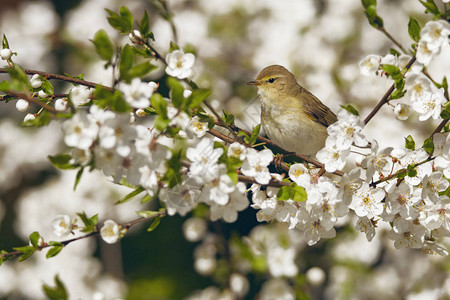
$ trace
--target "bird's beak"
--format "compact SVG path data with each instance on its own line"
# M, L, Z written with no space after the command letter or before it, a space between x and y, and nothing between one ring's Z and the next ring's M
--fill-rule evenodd
M247 82L248 85L254 85L258 86L262 83L261 82L256 80L254 81Z

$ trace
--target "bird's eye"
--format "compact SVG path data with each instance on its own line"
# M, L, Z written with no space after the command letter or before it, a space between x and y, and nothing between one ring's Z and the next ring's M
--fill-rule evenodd
M275 78L271 78L267 81L269 81L269 83L273 83L275 80Z

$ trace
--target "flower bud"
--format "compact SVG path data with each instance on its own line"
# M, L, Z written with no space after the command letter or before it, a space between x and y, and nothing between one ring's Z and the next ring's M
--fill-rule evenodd
M28 110L30 106L30 104L27 100L21 99L19 99L16 103L16 109L21 112L24 112Z
M67 110L68 108L68 100L64 98L60 98L56 100L54 106L56 110L61 112Z
M11 58L12 54L12 51L10 49L6 48L5 48L1 50L0 51L0 56L3 60L7 60Z
M24 122L31 121L35 119L36 117L36 115L31 113L29 113L25 116L24 121Z
M142 118L142 117L146 116L146 113L144 109L140 108L136 110L136 114L137 116Z
M41 87L43 82L42 79L41 79L39 74L35 74L31 77L30 82L30 83L33 88L37 88Z

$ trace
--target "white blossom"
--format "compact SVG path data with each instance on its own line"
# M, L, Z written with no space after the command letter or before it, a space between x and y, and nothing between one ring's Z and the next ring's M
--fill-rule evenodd
M246 153L245 149L247 148L241 144L237 142L233 142L235 143L230 144L228 148L227 156L231 157L235 157L240 159L242 162L245 158Z
M446 201L442 201L431 206L427 209L424 219L423 217L421 223L429 230L437 229L441 227L446 230L450 232L450 202L447 196Z
M368 242L371 242L376 233L374 223L366 216L359 218L356 224L355 229L365 234Z
M194 116L189 122L187 125L187 127L188 131L192 133L198 138L199 138L203 137L206 133L208 129L208 123L204 122L201 122L198 116Z
M380 215L383 211L383 203L381 202L385 196L385 192L379 188L374 188L370 187L368 183L364 183L361 187L355 194L350 205L350 208L353 209L358 216L361 217L367 216L369 218Z
M166 60L167 66L165 70L168 75L182 79L189 77L192 73L192 68L194 64L195 60L194 54L190 53L184 53L180 50L176 50L171 53L167 53Z
M380 64L381 60L381 56L371 54L371 55L366 56L363 60L360 61L359 65L359 69L361 74L367 76L373 75L378 71Z
M417 61L425 66L426 66L430 63L432 58L435 53L434 51L428 48L428 44L426 41L422 40L420 40L417 47L416 57Z
M407 120L410 114L411 109L409 105L403 103L399 103L395 105L394 111L395 115L398 120L403 120L401 121Z
M389 189L388 193L388 197L386 203L386 210L388 214L394 215L399 213L402 218L409 219L418 218L418 212L415 206L420 202L421 198L421 188L416 188L411 186L405 182L403 182L398 186L394 185Z
M246 157L242 165L241 170L243 174L247 176L254 177L256 181L260 184L268 184L271 178L269 170L267 166L272 162L273 158L273 152L269 149L265 149L259 152L252 148L246 148Z
M213 140L209 138L204 138L194 147L189 147L186 152L186 157L191 161L191 165L189 169L190 175L192 177L200 184L209 182L218 177L219 175L219 166L217 163L219 158L223 152L223 148L218 148L214 149Z
M434 151L432 156L435 156L434 165L436 169L441 170L446 178L450 178L450 134L448 133L442 134L444 133L437 133L433 135Z
M316 157L319 161L325 165L325 170L328 172L333 172L337 170L342 170L346 164L346 160L350 152L350 148L344 149L339 148L336 143L336 138L333 136L329 136L326 141L325 147L320 150L316 155Z
M422 247L424 235L426 229L421 225L416 224L412 221L397 217L394 219L392 231L388 232L388 237L394 241L394 247L397 249L408 248L412 248L419 249Z
M425 121L431 117L434 119L439 119L442 108L442 106L446 101L444 94L444 89L442 88L437 91L428 95L428 97L414 102L412 104L412 108L420 114L419 119L421 121Z
M449 185L449 183L447 179L443 178L443 173L438 171L432 173L428 175L425 175L422 182L422 198L428 197L429 199L435 203L439 202L439 197L438 193L447 189Z
M450 34L450 26L448 22L443 20L438 20L436 21L431 21L427 22L420 32L421 40L427 43L427 48L433 51L438 52L440 48L444 43L448 43L448 37Z
M64 140L67 146L72 147L76 147L82 149L88 149L92 144L97 137L98 129L98 125L88 117L85 111L80 111L82 112L77 113L70 119L65 121L62 126L64 133Z
M263 300L275 300L273 299L282 300L295 300L295 292L293 288L286 280L279 278L274 278L266 281L263 285L259 295L258 299Z
M120 228L118 224L115 221L111 220L106 220L100 230L100 234L102 238L105 242L109 244L113 244L117 242L120 238Z
M287 248L278 247L268 248L267 257L267 262L269 270L272 276L277 277L285 276L288 277L292 277L297 275L298 271L297 267L295 263L295 255L296 257L295 249L291 247Z
M307 169L304 164L297 163L292 165L291 164L289 171L289 178L299 186L301 186L305 188L308 188L311 184L311 177Z
M71 218L67 215L57 215L53 221L53 223L54 233L59 237L67 235L71 233L73 225L72 226Z
M134 78L130 84L124 83L120 83L119 89L123 94L126 102L134 108L145 108L150 106L150 98L155 90L157 89L158 85L154 82L148 82L150 83L143 82L138 78Z
M349 148L353 143L357 146L361 147L365 147L368 143L361 131L364 126L364 122L360 118L360 117L353 114L344 109L341 108L338 113L337 117L338 121L330 125L327 129L329 136L335 138L335 144L337 149L341 150Z
M77 87L72 88L69 94L69 98L76 108L77 107L84 104L88 103L90 100L90 96L92 92L92 90L88 87L80 85L76 86Z
M430 97L428 96L432 93L431 86L431 81L421 73L417 74L410 74L406 73L408 74L405 81L405 87L407 91L406 95L408 96L411 102L425 99Z
M179 184L171 188L165 188L160 190L159 196L160 200L166 205L167 213L171 216L177 213L183 217L195 207L197 206L201 191L197 187L192 185L192 182L188 181Z
M183 233L186 239L187 240L191 242L196 242L202 239L205 235L207 231L207 224L204 218L193 217L188 219L183 223L182 230L183 228Z
M211 211L210 220L215 221L221 218L226 222L231 223L235 222L238 216L238 212L243 210L247 208L249 204L246 194L246 187L242 182L238 182L235 187L235 189L229 196L229 202L225 205L220 205L216 202L212 202L210 209Z
M390 172L392 164L392 160L389 156L393 149L392 147L388 147L378 151L378 143L374 139L371 143L371 153L362 160L361 165L362 167L367 169L366 174L366 179L369 183L376 172L381 173L386 172Z

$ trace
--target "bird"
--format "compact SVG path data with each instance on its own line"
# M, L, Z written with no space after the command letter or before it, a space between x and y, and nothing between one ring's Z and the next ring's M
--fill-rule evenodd
M269 139L280 146L285 150L301 154L313 158L318 151L324 147L327 136L327 127L337 121L336 115L314 95L298 83L294 75L281 65L272 65L263 69L259 74L254 81L247 82L247 84L256 86L261 104L261 123L263 128Z

